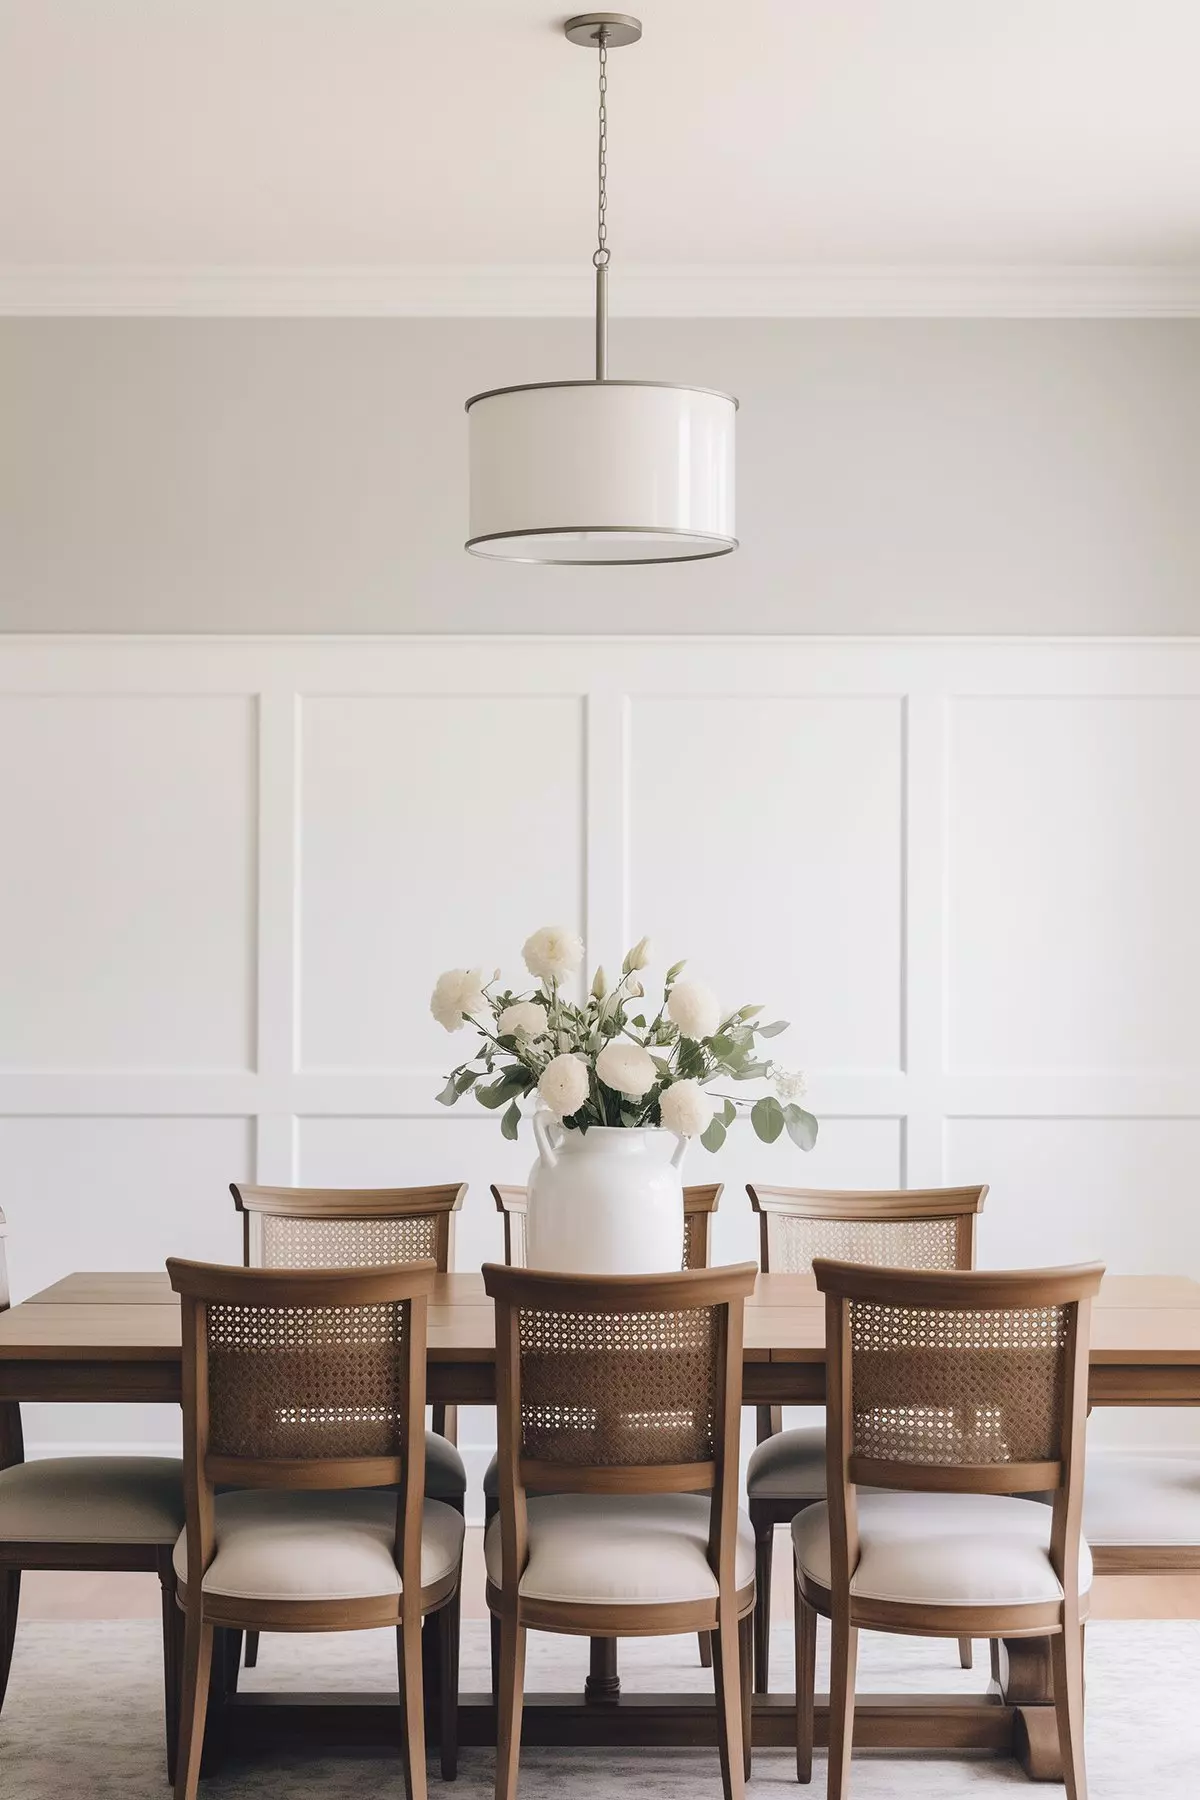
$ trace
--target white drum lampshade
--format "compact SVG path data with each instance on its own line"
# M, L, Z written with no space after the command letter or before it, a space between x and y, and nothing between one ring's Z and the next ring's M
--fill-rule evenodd
M495 390L468 400L470 478L469 549L478 556L527 561L612 564L692 560L726 554L736 547L734 520L734 399L712 390L643 382L608 380L555 383Z

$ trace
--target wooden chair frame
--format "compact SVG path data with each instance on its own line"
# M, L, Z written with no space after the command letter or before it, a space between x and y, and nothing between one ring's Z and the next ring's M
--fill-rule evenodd
M489 1608L500 1622L496 1800L515 1800L520 1739L526 1630L530 1628L590 1637L650 1636L694 1631L712 1633L722 1783L726 1800L742 1800L750 1753L750 1622L754 1600L753 1583L737 1590L738 1455L745 1297L752 1291L756 1272L752 1263L707 1271L624 1277L582 1277L518 1270L491 1264L483 1266L485 1286L495 1305L502 1584L485 1586ZM528 1311L650 1313L695 1308L717 1309L716 1428L711 1461L676 1464L589 1465L528 1459L522 1451L520 1314ZM685 1603L587 1605L521 1597L519 1587L528 1557L527 1491L585 1494L712 1493L708 1558L719 1588L717 1598Z
M854 1678L858 1630L864 1628L908 1635L960 1638L965 1624L973 1638L1050 1637L1054 1698L1068 1800L1086 1800L1083 1742L1083 1631L1089 1597L1078 1586L1087 1409L1090 1309L1104 1272L1101 1265L998 1272L895 1271L818 1259L813 1272L826 1301L827 1459L831 1587L821 1587L796 1565L797 1776L803 1783L811 1779L816 1615L832 1619L828 1800L846 1800L853 1733ZM855 1452L851 1308L855 1300L889 1306L965 1312L1062 1306L1066 1311L1065 1347L1062 1353L1062 1400L1056 1458L1035 1462L936 1463L869 1459ZM857 1489L860 1484L908 1491L971 1494L1052 1495L1049 1559L1063 1591L1062 1601L973 1607L888 1601L851 1595L850 1584L859 1556Z
M0 1540L0 1706L2 1710L12 1662L18 1618L22 1572L26 1570L61 1570L85 1572L152 1572L158 1576L161 1592L167 1780L175 1779L180 1661L182 1642L175 1602L175 1582L172 1561L173 1545L78 1543ZM19 1402L0 1400L0 1470L24 1463L24 1443ZM0 1211L0 1315L10 1308L10 1295L6 1252L7 1222Z
M685 1230L683 1251L685 1269L708 1269L711 1259L711 1219L718 1208L723 1190L723 1183L684 1186L683 1192ZM521 1221L521 1241L524 1245L524 1222L528 1205L527 1187L491 1184L490 1191L504 1222L504 1253L506 1266L525 1266L524 1253L517 1257L517 1220ZM616 1640L592 1639L589 1672L585 1686L585 1695L592 1700L614 1700L620 1693ZM493 1690L499 1673L499 1621L492 1615L492 1658ZM700 1633L699 1648L701 1667L712 1667L712 1648L709 1633ZM485 1527L495 1515L498 1505L485 1495Z
M748 1184L746 1192L759 1219L761 1270L770 1274L772 1224L781 1217L833 1222L907 1225L949 1218L955 1221L955 1266L966 1271L975 1266L977 1220L986 1200L988 1185L912 1190L829 1190L756 1186ZM811 1497L749 1496L748 1509L756 1540L755 1692L766 1693L769 1687L771 1591L775 1527L790 1524L797 1513L818 1502ZM783 1431L783 1407L763 1405L756 1409L757 1443ZM972 1640L964 1637L959 1644L960 1665L965 1669L973 1666Z
M425 1448L424 1420L428 1299L436 1270L432 1261L360 1270L292 1271L233 1268L169 1259L166 1268L181 1305L187 1580L176 1585L185 1621L184 1677L176 1787L177 1800L196 1800L215 1630L320 1631L395 1627L404 1725L404 1774L409 1800L424 1800L426 1789L421 1620L436 1610L455 1623L462 1565L441 1582L422 1588L421 1565ZM397 1439L404 1449L396 1456L275 1458L215 1454L209 1448L208 1310L212 1303L251 1307L350 1307L404 1302L409 1314L400 1354L400 1393ZM201 1581L215 1554L215 1499L217 1486L313 1491L393 1486L397 1489L396 1558L403 1590L400 1595L320 1601L252 1600L205 1594ZM457 1741L453 1719L442 1718L443 1744ZM456 1694L443 1688L443 1703L456 1710Z

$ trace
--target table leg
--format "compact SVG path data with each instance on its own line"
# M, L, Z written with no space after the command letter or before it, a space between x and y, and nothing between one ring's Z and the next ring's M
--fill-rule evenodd
M590 1643L590 1663L589 1672L585 1685L585 1698L589 1701L608 1701L617 1699L621 1692L617 1658L617 1640L610 1638L591 1638Z
M1029 1777L1034 1780L1062 1782L1063 1770L1056 1714L1054 1709L1049 1638L1021 1638L1002 1640L994 1647L993 1667L1002 1699L1014 1709L1014 1754Z

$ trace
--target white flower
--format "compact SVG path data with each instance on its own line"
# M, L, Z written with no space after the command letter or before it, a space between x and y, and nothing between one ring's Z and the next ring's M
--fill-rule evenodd
M672 989L667 1005L667 1015L686 1038L697 1041L715 1035L721 1022L720 1006L716 996L709 988L696 981L679 981Z
M630 1041L614 1038L607 1043L596 1058L596 1072L601 1081L614 1090L636 1099L642 1098L654 1084L658 1077L658 1071L650 1054L641 1046Z
M587 1067L582 1060L572 1054L560 1054L551 1060L541 1075L538 1085L538 1094L543 1101L559 1118L566 1118L578 1111L587 1101L589 1093L589 1079Z
M450 1033L462 1028L464 1014L474 1014L484 1010L487 1001L483 991L484 978L482 969L466 970L456 969L445 972L439 977L431 997L430 1010L437 1021Z
M650 958L650 939L644 935L639 941L627 954L622 965L623 973L628 974L643 969L648 965Z
M563 927L546 926L534 933L523 946L523 955L527 968L534 977L548 982L561 980L575 972L583 961L584 947L578 936Z
M545 1035L549 1026L545 1008L532 1000L511 1004L500 1013L497 1023L498 1034L503 1036L521 1033L531 1039L536 1039Z
M715 1109L711 1098L693 1079L677 1081L662 1094L660 1105L662 1126L686 1138L702 1136L713 1117Z
M776 1096L782 1104L795 1103L807 1094L807 1082L803 1071L790 1072L779 1065L772 1064L770 1078Z

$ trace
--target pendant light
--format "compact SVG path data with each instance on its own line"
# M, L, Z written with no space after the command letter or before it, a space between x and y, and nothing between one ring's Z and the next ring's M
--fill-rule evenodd
M709 388L609 377L607 349L607 63L609 50L638 42L643 27L635 17L605 13L572 17L563 28L569 42L599 51L597 247L595 251L595 378L489 389L467 400L470 476L469 551L478 556L509 561L606 565L697 560L726 554L738 546L734 530L734 433L737 399Z

